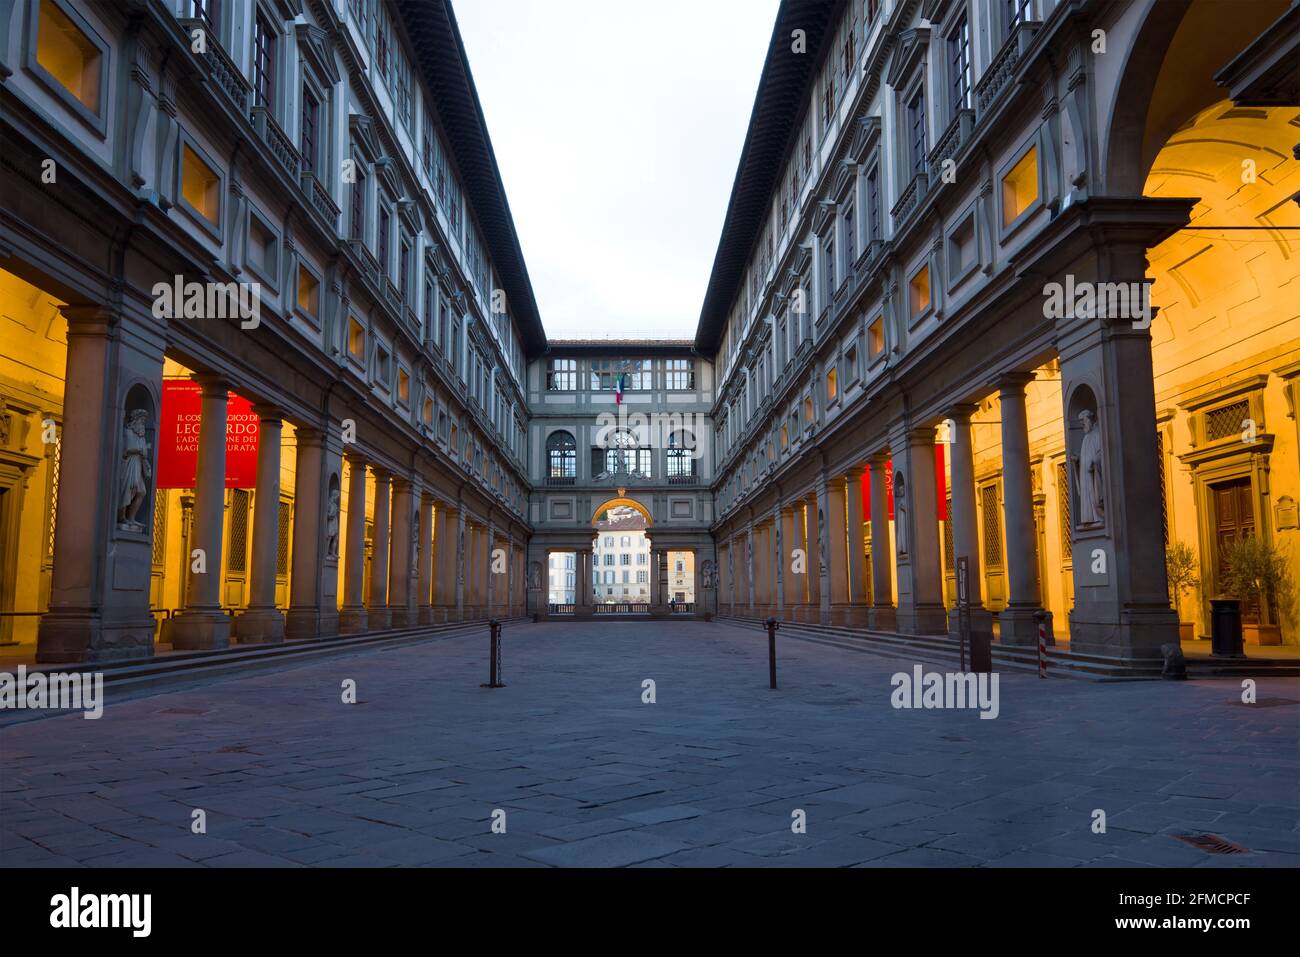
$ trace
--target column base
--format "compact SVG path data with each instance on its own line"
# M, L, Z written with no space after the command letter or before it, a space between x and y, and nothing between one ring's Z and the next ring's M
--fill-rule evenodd
M1162 660L1160 645L1179 642L1178 618L1169 607L1140 607L1120 608L1117 621L1113 606L1098 605L1077 607L1069 613L1070 647L1072 652L1122 658L1132 660Z
M1020 606L1010 605L998 613L999 641L1003 645L1019 647L1038 647L1038 623L1034 615L1042 610L1033 606ZM1051 645L1051 614L1047 613L1047 633Z
M993 634L993 614L982 606L972 607L969 614L970 628L972 633L979 632ZM960 638L960 628L959 611L955 608L948 610L948 633L955 638Z
M345 606L339 613L339 632L345 634L354 634L368 631L368 611L364 608Z
M667 605L649 605L649 613L652 618L666 618L671 617L671 612Z
M339 632L339 614L335 609L322 610L318 608L291 608L285 613L285 637L291 639L320 639L336 636Z
M868 626L871 630L892 632L897 630L897 616L896 609L892 606L874 606L869 609L868 620Z
M396 629L414 627L419 624L419 614L416 608L390 608L390 623L391 627Z
M429 625L434 623L434 609L430 606L422 606L418 609L417 620L419 625Z
M925 635L946 634L948 630L946 609L942 605L935 604L896 609L897 631L907 634Z
M154 656L154 632L156 624L152 616L128 622L105 622L99 613L54 610L43 615L39 625L36 658L37 663L67 663L108 661L150 657Z
M832 605L832 624L849 627L868 627L871 610L867 606L849 603Z
M573 616L576 619L590 619L595 617L594 605L575 605Z
M175 650L208 650L229 648L232 620L225 612L196 610L183 612L166 623L164 630L165 638Z
M235 619L232 625L232 633L239 644L270 644L279 643L284 640L286 623L284 614L277 608L249 608Z
M367 618L368 630L373 631L382 631L391 629L391 617L390 610L386 606L381 607L367 607Z

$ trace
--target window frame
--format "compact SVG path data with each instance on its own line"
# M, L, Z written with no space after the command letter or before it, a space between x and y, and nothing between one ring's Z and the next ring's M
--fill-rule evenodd
M28 0L27 12L26 48L24 52L24 67L42 86L84 126L100 140L107 140L108 104L117 98L109 93L111 48L80 12L63 0ZM43 3L48 3L57 8L98 52L98 101L95 110L88 107L38 61L39 44L40 10Z

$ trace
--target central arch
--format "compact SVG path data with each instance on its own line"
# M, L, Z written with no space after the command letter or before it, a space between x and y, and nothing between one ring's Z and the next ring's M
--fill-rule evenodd
M595 509L591 518L591 524L593 529L611 509L625 507L634 509L642 515L648 528L653 525L653 520L650 512L643 504L636 500L625 496L620 489L620 495L604 502Z

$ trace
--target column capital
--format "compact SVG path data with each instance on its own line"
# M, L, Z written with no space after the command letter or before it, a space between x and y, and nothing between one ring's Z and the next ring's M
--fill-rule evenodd
M909 445L916 446L935 445L936 441L936 427L927 425L913 428L908 430L907 435L907 440Z
M843 475L846 480L851 481L860 481L863 476L866 472L865 466L859 465L854 465L844 470Z
M1037 376L1032 372L1012 372L1000 376L997 381L1000 396L1005 395L1019 396L1024 394L1025 387Z
M282 422L284 418L283 410L276 406L271 404L257 403L252 404L252 410L259 418L260 422L272 422L270 421Z
M868 464L874 468L878 467L882 469L891 462L891 452L887 449L882 449L869 454L867 457Z
M368 464L367 459L358 451L352 452L345 452L342 457L354 468L359 468L364 470ZM301 435L303 430L298 430L298 434Z
M323 430L308 426L297 426L295 430L295 444L304 447L323 447L327 436Z
M959 423L969 422L972 416L977 412L979 408L978 404L972 403L958 403L951 406L949 410L949 417Z
M96 303L83 303L79 304L66 304L59 307L59 312L63 315L69 326L69 333L103 333L117 322L120 314L104 304Z
M219 393L223 396L231 390L230 382L221 375L213 373L194 373L190 378L201 386L202 393L205 397L210 395Z
M393 478L393 474L387 469L375 465L371 465L371 470L377 484L389 484Z

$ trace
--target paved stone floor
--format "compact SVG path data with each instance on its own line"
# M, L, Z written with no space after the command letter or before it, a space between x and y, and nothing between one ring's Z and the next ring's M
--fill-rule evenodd
M64 715L0 728L0 864L7 866L850 866L1295 866L1300 863L1300 679L1261 679L1257 705L1242 705L1236 681L1093 683L1002 674L999 718L981 721L975 711L892 709L890 676L912 663L791 639L781 640L780 691L767 690L766 643L760 630L719 623L600 622L510 625L505 635L504 690L486 690L486 637L455 637L109 704L99 721ZM1172 835L1213 833L1249 849L1248 853L1212 856ZM359 703L342 704L341 683L356 680ZM189 831L195 808L206 812L207 834ZM1092 834L1094 808L1106 812L1106 833ZM794 811L806 812L806 834L791 831ZM654 680L656 703L642 703L644 680ZM505 834L491 833L496 810L505 811Z

